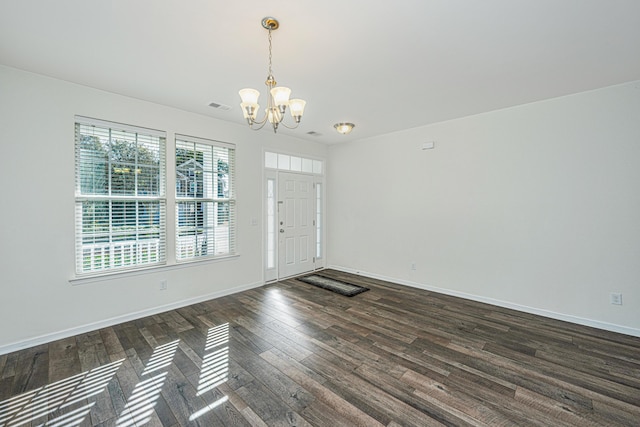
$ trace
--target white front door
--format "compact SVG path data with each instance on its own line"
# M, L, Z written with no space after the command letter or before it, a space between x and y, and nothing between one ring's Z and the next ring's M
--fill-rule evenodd
M279 275L280 279L314 270L315 227L314 223L315 205L314 180L312 175L278 172L278 217L277 222Z

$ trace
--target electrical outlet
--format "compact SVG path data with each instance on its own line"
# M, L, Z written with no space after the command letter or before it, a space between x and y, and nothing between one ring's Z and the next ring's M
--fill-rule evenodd
M610 293L610 303L614 305L622 305L622 294L620 293Z
M159 289L162 290L167 290L168 285L167 280L161 280Z

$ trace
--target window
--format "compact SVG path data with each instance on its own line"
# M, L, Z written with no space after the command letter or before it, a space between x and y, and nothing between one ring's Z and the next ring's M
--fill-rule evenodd
M323 258L322 232L323 234L323 184L319 182L315 184L316 194L316 217L315 221L316 233L316 255L315 255L318 260Z
M269 169L276 169L286 171L300 172L318 175L323 175L323 161L320 160L316 160L283 154L270 152L265 152L265 167Z
M75 133L75 170L76 274L83 274L107 272L166 263L166 186L165 133L158 131L76 116Z
M234 185L235 145L226 143L181 135L176 135L176 260L181 261L193 260L202 257L226 256L235 254L235 202Z
M267 217L267 239L266 244L267 248L266 257L266 266L268 270L275 268L276 244L276 193L275 186L276 180L273 178L267 178L266 201L267 209L266 207Z

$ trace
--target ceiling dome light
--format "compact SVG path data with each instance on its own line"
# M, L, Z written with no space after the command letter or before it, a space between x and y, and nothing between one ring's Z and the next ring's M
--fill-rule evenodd
M339 133L344 134L348 134L352 131L355 126L353 123L335 123L334 127Z

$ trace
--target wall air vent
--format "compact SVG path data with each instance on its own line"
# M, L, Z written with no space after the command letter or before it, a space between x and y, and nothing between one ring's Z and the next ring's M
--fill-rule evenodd
M208 105L211 107L225 111L227 111L231 109L232 107L228 105L218 103L214 102L212 102Z

